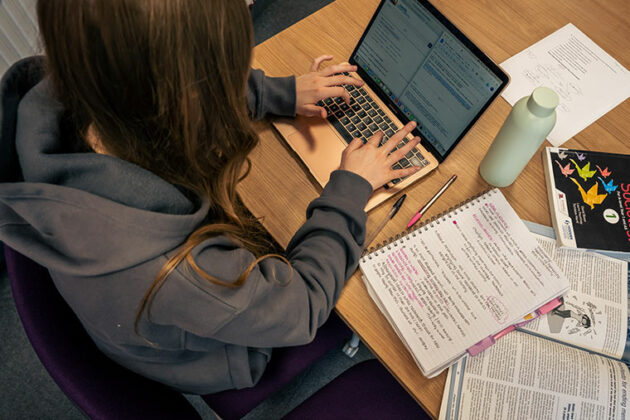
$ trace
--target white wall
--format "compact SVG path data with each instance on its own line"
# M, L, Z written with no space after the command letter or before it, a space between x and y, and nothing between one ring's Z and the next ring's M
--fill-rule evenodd
M22 58L42 52L38 38L37 21L35 11L36 0L0 0L0 75L2 75L13 63Z

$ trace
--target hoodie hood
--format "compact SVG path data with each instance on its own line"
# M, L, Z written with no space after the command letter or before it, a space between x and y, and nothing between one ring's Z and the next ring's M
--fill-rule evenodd
M63 129L64 108L56 99L42 69L43 60L39 57L22 60L10 68L4 76L0 85L0 240L18 251L50 269L73 275L90 276L110 273L143 263L173 249L185 241L187 237L207 216L209 206L206 201L196 202L174 186L148 171L115 157L84 151L72 130Z

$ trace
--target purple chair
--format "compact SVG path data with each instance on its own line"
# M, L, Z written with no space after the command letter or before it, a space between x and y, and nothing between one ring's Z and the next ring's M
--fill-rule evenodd
M5 257L13 295L18 313L27 335L39 358L48 372L67 397L91 419L129 419L150 418L173 419L201 419L194 407L179 393L158 383L140 376L120 366L102 354L95 345L78 320L56 289L46 269L5 245Z
M239 419L263 401L278 391L308 367L332 349L340 346L351 337L352 333L339 317L333 312L324 325L320 327L314 340L307 345L274 349L272 354L272 358L259 382L255 387L238 390L231 390L203 396L207 404L224 420L234 420Z
M28 337L43 365L64 393L91 419L134 419L151 417L165 419L200 419L199 414L181 394L169 388L134 373L120 366L102 354L94 344L74 314L57 291L46 269L5 245L5 256L12 290L18 313ZM281 388L330 350L340 345L351 336L351 332L336 315L332 314L328 321L320 328L314 341L307 345L274 350L272 360L258 384L252 388L229 391L203 396L208 405L224 420L238 419Z
M319 390L284 417L284 420L304 420L313 419L322 420L345 419L398 419L430 420L431 418L411 397L377 360L373 359L356 364Z

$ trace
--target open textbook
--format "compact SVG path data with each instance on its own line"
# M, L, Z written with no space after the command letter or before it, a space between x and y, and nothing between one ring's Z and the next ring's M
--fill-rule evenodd
M539 318L500 340L489 350L475 358L464 358L449 370L439 420L480 419L627 419L627 397L630 372L626 364L630 359L628 340L628 285L630 281L628 262L589 251L558 248L554 240L544 236L536 236L539 243L559 265L572 283L562 306Z
M500 335L509 331L529 313L546 308L551 309L561 303L557 298L568 290L569 283L558 267L541 248L499 190L494 189L464 203L395 240L383 245L362 258L360 265L368 292L408 349L425 376L433 377L466 354L477 354L491 344Z

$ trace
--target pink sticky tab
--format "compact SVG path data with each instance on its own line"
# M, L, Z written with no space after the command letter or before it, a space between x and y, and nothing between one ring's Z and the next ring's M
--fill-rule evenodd
M479 354L486 349L493 345L495 342L494 338L491 336L489 336L467 349L468 354L472 356L475 356Z
M493 336L495 341L506 335L515 329L515 325L511 325Z
M542 306L536 311L539 315L543 315L561 305L563 302L562 298L556 298Z

